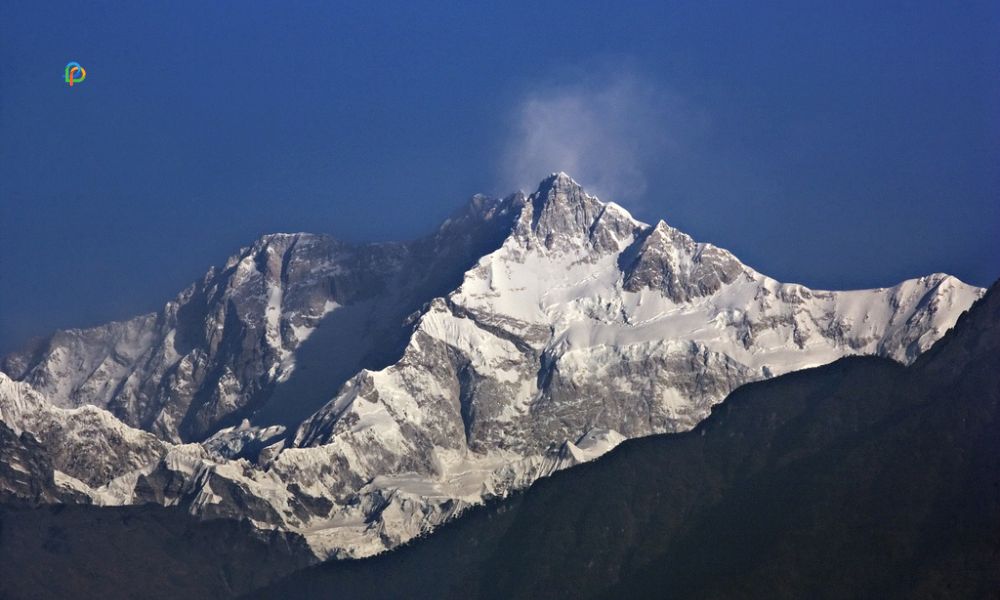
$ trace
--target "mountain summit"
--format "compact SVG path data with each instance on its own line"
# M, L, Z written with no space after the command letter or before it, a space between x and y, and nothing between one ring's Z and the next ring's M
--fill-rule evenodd
M692 429L726 394L745 383L859 354L879 355L909 364L945 333L983 292L942 273L903 282L890 288L843 292L817 291L765 277L721 248L699 242L661 221L654 226L637 221L624 209L588 194L568 176L558 172L542 182L535 193L496 199L478 195L430 236L412 242L351 245L317 234L279 234L263 237L190 286L157 313L89 329L57 332L41 345L5 358L0 376L0 417L15 437L27 432L39 441L31 452L47 454L57 486L98 504L178 504L197 516L246 518L260 528L302 532L317 556L364 556L399 544L485 499L504 496L553 472L599 456L627 438Z

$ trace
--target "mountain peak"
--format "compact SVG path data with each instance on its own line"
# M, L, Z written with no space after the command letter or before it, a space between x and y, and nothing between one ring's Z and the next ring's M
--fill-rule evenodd
M602 202L595 196L589 194L564 171L552 174L542 181L537 190L527 200L518 229L520 235L531 244L538 244L548 250L563 250L587 248L598 249L601 254L610 251L619 251L641 225L620 207Z
M547 197L557 195L571 196L578 192L584 195L582 186L571 177L564 172L560 171L551 174L541 181L534 195L538 196Z

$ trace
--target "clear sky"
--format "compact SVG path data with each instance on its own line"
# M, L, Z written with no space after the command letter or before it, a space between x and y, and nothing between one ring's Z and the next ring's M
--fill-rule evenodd
M264 232L321 231L352 241L413 238L429 231L475 192L505 194L561 169L650 222L662 218L696 237L731 249L746 263L778 279L826 289L884 286L917 275L943 270L983 286L1000 276L1000 6L995 2L599 2L452 2L46 2L5 2L0 10L0 353L59 327L85 326L157 309L188 283ZM71 89L62 81L64 65L72 59L87 68L87 79Z

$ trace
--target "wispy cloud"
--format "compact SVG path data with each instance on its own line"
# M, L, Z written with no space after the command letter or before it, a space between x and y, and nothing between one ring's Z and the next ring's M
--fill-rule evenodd
M499 170L503 185L531 191L540 179L551 172L565 171L602 198L636 202L646 190L648 170L684 149L686 139L704 124L704 117L692 108L678 95L629 69L605 69L581 76L571 83L535 85L522 97L513 114L509 137L506 141Z

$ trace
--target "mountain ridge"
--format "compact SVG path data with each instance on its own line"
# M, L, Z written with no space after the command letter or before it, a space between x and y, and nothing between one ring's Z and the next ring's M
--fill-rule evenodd
M392 547L487 499L506 496L544 476L599 456L625 439L692 428L728 393L745 383L859 354L875 354L910 363L929 347L983 291L945 275L933 275L874 290L827 292L778 282L741 263L731 253L667 226L639 223L623 208L590 195L565 174L552 174L529 196L519 193L498 199L476 196L431 234L411 242L350 245L322 235L273 234L245 247L166 304L162 312L96 328L55 333L47 346L5 358L0 377L0 410L11 429L42 436L43 447L73 449L53 458L62 482L100 504L156 503L182 506L198 517L248 518L259 528L303 532L318 556L363 556ZM78 410L97 417L74 421ZM72 455L86 456L90 466L76 463Z
M909 367L878 357L845 357L834 363L742 386L691 431L627 440L599 460L557 474L504 501L480 507L436 531L391 552L358 561L335 560L292 575L248 597L290 596L391 598L403 593L416 598L794 597L996 597L999 582L1000 450L993 428L1000 416L1000 379L993 364L1000 344L1000 281L931 350Z

